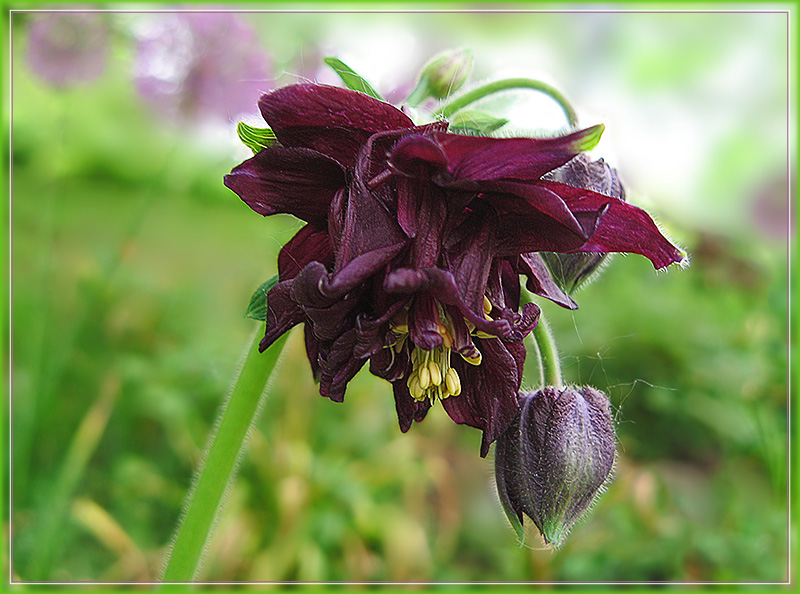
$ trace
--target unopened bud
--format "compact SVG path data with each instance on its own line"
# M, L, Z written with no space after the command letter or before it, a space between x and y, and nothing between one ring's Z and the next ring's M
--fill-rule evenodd
M495 468L498 493L505 512L518 534L522 538L523 514L527 515L535 524L548 544L558 547L562 545L575 522L586 512L610 476L615 460L615 436L609 401L604 394L590 387L574 388L547 387L534 393L520 394L520 412L507 431L496 441Z
M420 74L420 80L427 82L428 95L438 99L446 97L463 86L467 80L471 71L473 58L470 51L464 49L460 50L450 50L440 53L429 61L423 68Z
M625 200L625 192L615 169L607 165L602 158L592 163L587 155L581 154L574 158L570 162L546 175L546 179L561 182L574 187L588 189L598 193ZM596 277L609 258L609 253L568 253L540 252L554 279L565 292L572 294L583 284Z

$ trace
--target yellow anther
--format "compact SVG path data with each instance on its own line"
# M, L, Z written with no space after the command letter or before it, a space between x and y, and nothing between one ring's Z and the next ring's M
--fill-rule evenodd
M476 366L481 364L482 360L482 356L480 352L476 348L477 355L473 357L468 357L463 354L461 355L464 360L469 363Z
M457 373L454 368L450 368L447 372L445 378L446 391L450 393L451 395L456 396L461 393L461 388L460 379Z
M409 329L408 324L402 323L404 324L399 324L394 326L391 328L393 332L400 334L405 334L409 332Z
M493 307L487 296L484 295L483 303L483 307L485 315L488 317L489 313L491 312Z
M442 378L441 371L439 365L432 361L428 364L428 368L430 376L430 381L432 385L436 386L440 386L442 382Z
M422 390L427 390L431 383L431 379L429 369L427 365L421 367L418 371L418 379L419 385Z
M409 389L411 396L416 400L422 400L423 398L424 391L421 387L417 378L415 376L410 384Z
M441 322L437 322L437 331L440 335L444 336L447 332L447 328Z

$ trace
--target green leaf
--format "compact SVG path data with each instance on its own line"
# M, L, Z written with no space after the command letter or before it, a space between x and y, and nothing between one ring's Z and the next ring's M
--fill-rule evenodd
M256 154L261 150L277 143L277 138L273 131L269 128L258 128L247 125L243 122L239 122L237 126L237 130L240 140Z
M367 81L339 59L332 57L324 58L324 62L329 66L337 73L344 83L349 89L361 92L380 100L384 100Z
M278 282L278 276L276 275L265 282L256 290L251 299L245 316L260 321L266 321L267 315L267 294L271 288L275 286Z
M479 111L461 110L455 114L450 119L450 129L456 132L485 135L495 131L510 121L504 118L497 118L488 114Z

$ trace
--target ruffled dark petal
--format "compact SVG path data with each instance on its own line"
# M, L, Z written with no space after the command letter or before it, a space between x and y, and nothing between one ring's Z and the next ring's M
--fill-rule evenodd
M429 268L421 270L414 270L406 268L401 268L392 271L387 275L384 284L384 290L393 294L404 294L427 293L443 305L454 305L464 318L468 320L479 330L495 336L509 336L513 330L507 320L486 320L481 309L479 314L472 310L462 297L452 273L436 268Z
M471 211L467 216L448 236L445 245L445 254L448 266L461 293L463 300L472 311L480 315L483 311L483 300L496 246L495 232L498 222L498 217L494 210L481 200L475 200L471 205Z
M385 348L378 351L370 357L370 371L372 374L392 382L399 381L405 381L412 367L409 348L401 348L399 352L391 348Z
M375 249L357 256L351 260L340 270L334 274L322 278L318 288L322 294L331 299L336 299L364 283L369 278L388 264L405 246L405 242L398 243Z
M441 133L433 135L446 157L448 170L454 180L490 181L503 179L528 181L538 179L546 173L565 164L578 154L595 145L603 129L602 124L564 136L551 138L499 138L445 134Z
M394 106L357 92L332 86L311 84L301 84L284 87L263 96L259 102L259 107L264 118L284 146L310 148L329 156L346 167L352 168L359 150L372 134L379 132L414 127L413 122Z
M307 356L312 371L312 375L315 381L319 382L321 374L319 363L320 343L319 339L315 337L310 324L304 324L304 338Z
M606 210L596 230L591 236L589 241L577 251L590 252L616 252L637 253L650 259L656 269L684 260L685 254L662 235L650 216L643 210L616 198L555 182L541 181L544 185L561 196L573 212L579 213L605 208Z
M417 296L413 302L409 312L409 334L412 341L420 348L426 350L432 350L439 347L443 344L443 339L438 330L439 323L436 303L432 297L426 294L422 294Z
M411 426L412 422L422 422L431 406L429 400L417 401L411 396L405 382L405 378L392 382L397 414L401 432L407 432Z
M447 169L448 163L447 157L440 146L434 141L432 137L421 134L409 134L402 138L394 147L389 159L390 164L399 172L410 177L427 178L439 171Z
M313 222L322 227L325 223L330 203L336 193L345 183L344 172L336 162L317 152L305 149L275 146L264 149L232 170L224 179L224 183L255 211L265 216L280 213L288 213L308 222Z
M551 218L558 223L569 233L588 238L587 230L584 226L584 222L579 220L558 193L546 187L534 184L511 181L495 181L482 184L485 199L498 211L503 219L506 215L513 216L524 216L529 213L535 215L539 213Z
M475 339L482 354L481 365L473 366L456 357L452 358L452 364L461 378L462 391L460 395L447 398L442 401L443 406L453 421L483 430L483 435L480 454L485 457L492 442L505 431L518 412L519 406L517 396L521 378L520 356L524 365L524 346L520 352L518 343L504 343L498 339Z
M521 254L510 261L515 268L517 273L527 277L526 288L532 293L546 298L568 309L577 309L578 305L553 279L546 265L539 254L533 252Z
M397 337L394 333L389 330L389 322L406 303L404 299L397 300L384 309L383 305L377 303L378 299L370 299L372 305L378 311L384 311L376 318L363 312L358 314L355 321L358 340L354 350L354 356L361 358L366 358L373 355L394 343Z
M316 261L328 266L333 263L333 255L328 234L326 230L313 224L307 224L296 233L282 248L278 257L278 263L279 279L286 280L296 277L303 268L312 261Z
M501 214L498 225L495 255L507 257L523 253L543 251L566 252L577 250L583 246L594 231L604 211L591 211L575 213L574 217L581 229L580 233L566 227L554 219L534 209L530 209L526 214Z
M350 186L350 192L342 219L341 239L336 256L336 271L341 270L353 260L366 253L407 243L407 239L397 222L396 217L366 188L364 176L358 174L360 169L368 167L368 154L365 149L359 157L357 173Z
M353 356L353 349L357 340L355 328L351 328L334 341L324 358L320 357L320 394L336 402L343 402L347 384L352 379L365 363L365 359L358 358Z
M259 344L259 351L263 352L277 339L294 326L304 320L304 312L292 299L290 294L294 280L289 280L276 284L267 294L266 334Z

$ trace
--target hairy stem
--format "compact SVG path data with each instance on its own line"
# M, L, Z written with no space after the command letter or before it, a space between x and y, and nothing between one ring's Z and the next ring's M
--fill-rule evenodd
M446 118L470 104L489 95L502 91L514 89L531 89L544 93L556 101L565 114L571 127L576 128L578 121L577 113L563 94L555 88L548 84L534 79L524 78L510 78L485 84L456 98L439 109L437 113Z
M280 338L263 354L258 353L259 337L264 333L256 331L253 335L245 360L227 401L222 407L207 445L191 489L184 505L183 511L164 570L162 582L188 582L195 579L208 541L233 479L248 435L255 424L266 396L267 388L285 344L287 334Z
M563 381L559 354L548 322L542 313L537 324L532 333L535 340L539 348L544 380L543 386L552 386L558 388L562 387Z

